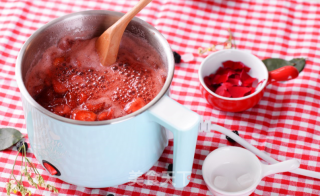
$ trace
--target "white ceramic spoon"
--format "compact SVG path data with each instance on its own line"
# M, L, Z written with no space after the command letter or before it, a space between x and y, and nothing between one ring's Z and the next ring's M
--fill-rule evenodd
M251 152L243 148L230 146L220 147L209 154L204 161L202 171L203 176L208 188L214 195L227 196L245 196L249 195L253 192L264 177L272 174L294 170L300 166L299 161L294 159L285 161L270 165L262 164L256 156Z
M212 124L210 124L210 130L214 130L224 134L228 136L238 143L264 160L269 163L272 164L278 163L279 162L268 155L264 152L261 151L247 142L247 141L235 134L230 130L218 125ZM309 177L320 179L320 173L318 172L308 170L299 168L291 171L289 172L293 173Z

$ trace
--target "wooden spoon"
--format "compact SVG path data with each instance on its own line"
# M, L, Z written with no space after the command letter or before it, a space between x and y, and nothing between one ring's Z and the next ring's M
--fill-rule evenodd
M128 24L136 14L140 12L143 8L149 4L152 0L140 0L138 4L134 6L131 10L122 17L114 24L107 29L97 40L95 46L98 53L99 54L100 62L102 65L107 66L114 64L116 60L118 53L120 42L123 34Z

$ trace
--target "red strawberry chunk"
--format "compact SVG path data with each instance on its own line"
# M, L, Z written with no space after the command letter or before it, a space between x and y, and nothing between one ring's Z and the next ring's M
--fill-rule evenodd
M73 84L81 84L85 81L84 80L81 76L77 75L73 75L70 80L70 83Z
M33 90L34 96L35 97L37 97L43 90L45 86L41 84L42 85L35 86Z
M68 90L66 86L61 82L57 80L52 80L52 82L53 88L56 93L63 94L67 92Z
M82 92L78 95L77 100L77 102L80 104L84 103L88 98L88 95L86 93Z
M111 108L106 111L101 112L98 116L97 118L99 120L97 121L108 120L115 118L113 117L113 113L114 113L112 109Z
M86 103L85 106L86 108L91 111L97 113L103 110L105 105L105 102L100 103L96 104Z
M131 103L130 101L128 104L127 103L124 109L124 111L128 113L128 114L134 112L138 110L144 106L146 105L146 104L142 98L138 98L134 99Z
M54 109L54 113L59 114L57 115L69 117L71 113L71 108L67 105L57 105L59 106L55 106Z
M54 98L52 102L51 101L52 106L56 106L59 105L66 104L65 100L62 98Z
M251 92L251 87L247 87L231 86L233 87L229 87L228 90L231 95L232 98L236 98L243 97L246 93Z
M55 67L56 67L60 65L63 65L61 64L65 62L65 58L63 57L57 57L59 58L55 58L53 61L54 68Z
M76 94L72 92L68 92L65 96L66 101L67 103L72 109L76 107L77 105L77 96Z
M97 115L94 113L90 111L80 110L75 110L73 111L72 112L72 119L76 120L85 121L95 121L97 119Z

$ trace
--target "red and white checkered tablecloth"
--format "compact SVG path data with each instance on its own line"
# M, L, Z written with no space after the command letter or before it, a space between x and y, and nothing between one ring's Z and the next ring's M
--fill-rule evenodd
M181 54L191 53L195 54L195 60L188 63L177 64L171 88L171 97L201 115L207 120L233 130L239 130L240 135L252 144L279 161L294 158L301 160L301 168L320 172L320 4L300 1L234 0L153 0L138 16L154 26L165 36L173 49ZM197 48L202 47L207 47L218 42L226 40L228 27L233 31L238 49L251 52L260 58L277 57L289 59L296 57L307 57L307 64L304 70L297 79L288 82L269 85L266 90L264 96L258 105L253 108L241 113L228 113L216 110L209 106L200 94L197 73L198 68L204 57L197 55ZM20 1L0 0L0 127L14 127L26 134L26 128L19 91L14 76L15 62L19 51L23 44L34 31L51 20L69 13L91 9L100 9L127 12L139 0L59 0L36 0L24 0ZM105 195L109 194L120 195L211 195L204 182L201 173L202 164L207 154L218 147L232 145L219 133L213 131L209 133L199 133L191 181L189 185L181 190L176 190L170 183L161 186L142 184L126 185L100 189L91 189L72 185L51 177L37 161L30 149L28 155L48 183L55 185L59 191L59 195ZM320 195L320 180L304 177L287 172L270 176L263 179L252 195ZM10 148L0 153L0 195L6 195L5 184L8 180L15 156L17 152L15 148ZM171 141L160 159L151 169L157 173L162 173L172 161L173 150ZM35 190L27 182L23 183L36 195L54 195L43 189ZM16 167L14 173L18 174L20 168ZM141 179L147 179L145 174Z

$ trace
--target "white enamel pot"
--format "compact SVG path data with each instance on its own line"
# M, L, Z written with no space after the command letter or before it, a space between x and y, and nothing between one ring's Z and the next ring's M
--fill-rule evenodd
M16 64L16 77L22 100L30 143L37 160L49 170L53 168L56 172L51 172L53 176L72 184L88 187L107 187L127 183L132 177L132 172L146 173L158 160L167 144L167 139L164 127L173 132L174 138L173 167L173 185L177 188L182 188L189 183L193 162L199 123L199 115L189 110L170 98L166 94L172 80L174 71L174 59L169 45L163 36L152 26L137 18L133 18L126 30L148 41L160 54L168 70L166 81L160 93L149 103L144 107L129 115L116 119L105 121L90 122L78 121L62 117L48 111L37 103L28 93L24 84L25 75L30 67L35 65L45 49L57 43L61 37L71 34L81 36L85 33L90 32L88 38L98 36L124 14L116 12L97 10L91 10L70 14L53 20L36 31L24 44L19 54Z

